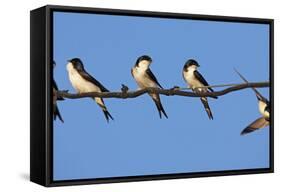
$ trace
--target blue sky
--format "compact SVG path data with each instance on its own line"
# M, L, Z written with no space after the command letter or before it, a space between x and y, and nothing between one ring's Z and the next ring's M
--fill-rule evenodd
M255 95L251 90L247 89L223 96L216 100L208 99L214 116L214 121L209 120L199 99L195 98L172 96L174 97L161 96L162 103L170 119L160 119L154 104L147 94L134 99L105 99L106 106L115 120L107 123L102 112L95 102L89 98L73 100L68 99L58 104L65 123L54 121L54 180L62 180L160 174L259 168L269 168L269 129L266 128L245 136L240 136L241 130L260 116ZM66 68L67 60L76 57L81 58L87 71L102 83L108 90L119 91L122 83L127 85L130 89L135 90L137 86L129 71L138 57L144 54L150 55L153 60L151 68L161 85L166 88L170 88L176 85L182 87L186 86L181 74L182 68L187 59L193 58L197 60L201 66L199 70L211 85L242 82L232 68L236 67L249 81L265 81L269 79L269 26L264 24L256 24L152 18L54 12L54 59L57 64L54 74L55 79L60 89L74 91L68 79ZM268 98L268 88L262 88L261 93Z

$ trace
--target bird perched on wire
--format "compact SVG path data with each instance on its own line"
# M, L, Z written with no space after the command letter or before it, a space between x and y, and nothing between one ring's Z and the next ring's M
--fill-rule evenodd
M100 82L93 77L86 71L82 62L79 58L74 58L70 60L69 60L67 65L67 69L69 77L69 79L72 85L78 93L95 92L109 92L109 90L104 87ZM98 105L99 105L102 110L107 121L108 123L110 118L112 120L114 119L107 109L104 102L102 98L98 97L93 97L93 98Z
M203 87L205 86L209 86L208 82L207 82L197 69L200 66L197 61L193 59L189 59L185 64L182 71L183 77L186 83L188 83L189 87L191 88L193 92L200 93L210 92L214 92L214 90L210 87ZM208 103L207 97L201 97L200 99L206 111L209 118L209 119L213 119L213 115ZM213 96L212 97L212 98L216 99L219 97Z
M241 135L244 135L260 129L265 127L269 125L270 123L270 102L264 97L260 94L256 88L252 87L252 89L254 92L257 98L258 102L258 107L259 111L262 116L254 121L244 129L242 130ZM235 69L236 72L245 83L249 83L248 82L245 77L244 77Z
M149 67L150 66L152 62L152 58L151 57L147 55L143 55L138 58L134 66L131 70L131 73L136 82L141 89L152 87L156 88L160 88L163 89L163 88L160 84L155 76L152 72ZM162 118L162 113L167 119L168 117L165 111L161 102L159 94L153 93L148 94L150 95L154 102L156 106L159 113L160 118Z

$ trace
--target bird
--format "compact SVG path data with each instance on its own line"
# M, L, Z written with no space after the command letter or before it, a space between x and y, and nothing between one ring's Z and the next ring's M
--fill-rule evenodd
M256 88L252 87L252 89L257 97L258 103L259 112L261 113L262 117L260 117L254 121L244 129L242 130L241 135L244 135L260 129L265 127L269 125L270 123L270 103L266 98L262 96ZM245 83L249 83L248 82L245 77L244 77L235 69L234 69L236 72Z
M64 100L64 98L60 96L57 96L56 92L58 91L58 87L55 80L54 81L54 77L52 77L52 81L53 93L53 111L54 119L55 121L57 117L59 118L62 123L64 123L64 121L60 113L59 109L57 105L57 100ZM55 61L53 61L53 69L54 69L56 65Z
M97 80L86 71L82 62L80 58L74 58L70 60L68 60L67 67L66 66L68 73L69 79L71 83L74 88L78 93L93 92L108 92L110 91L106 88ZM92 97L102 110L107 121L108 123L110 119L114 120L112 116L107 109L104 102L102 98L98 97Z
M197 69L200 66L197 61L193 59L188 59L184 65L182 73L183 77L185 81L189 86L192 90L193 92L198 93L214 92L214 91L210 86L209 88L203 86L209 86L208 82L207 82ZM213 118L213 115L209 105L208 102L207 97L200 97L201 102L202 102L206 112L210 120L214 119ZM211 96L212 98L216 99L219 97L213 96Z
M131 70L131 73L136 82L140 89L141 88L142 89L150 87L159 88L163 89L163 88L160 84L155 76L152 72L149 67L152 62L152 58L150 56L146 55L141 55L143 56L138 57L134 66ZM168 116L165 111L161 102L159 94L153 93L149 93L150 96L153 100L156 106L159 113L160 118L162 118L162 113L167 119L168 117Z

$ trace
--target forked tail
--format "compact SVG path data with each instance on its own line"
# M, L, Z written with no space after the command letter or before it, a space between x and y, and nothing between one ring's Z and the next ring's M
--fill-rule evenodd
M201 97L200 99L204 107L206 112L207 112L209 119L213 120L213 116L212 112L210 108L206 97Z

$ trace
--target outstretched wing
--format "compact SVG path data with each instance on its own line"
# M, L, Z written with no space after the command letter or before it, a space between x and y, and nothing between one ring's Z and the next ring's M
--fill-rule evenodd
M241 133L241 135L243 135L249 133L250 133L257 130L265 127L269 125L269 123L265 118L261 117L257 119L244 129Z
M196 70L194 71L194 75L196 78L197 79L205 86L209 86L208 82L207 82L201 74ZM215 91L210 87L208 87L209 90L213 92Z
M163 89L163 88L160 84L155 76L149 68L146 70L146 73L150 79L156 83L159 87Z
M92 83L101 89L102 92L109 92L109 90L107 89L97 80L84 70L77 70L82 77L86 80Z

